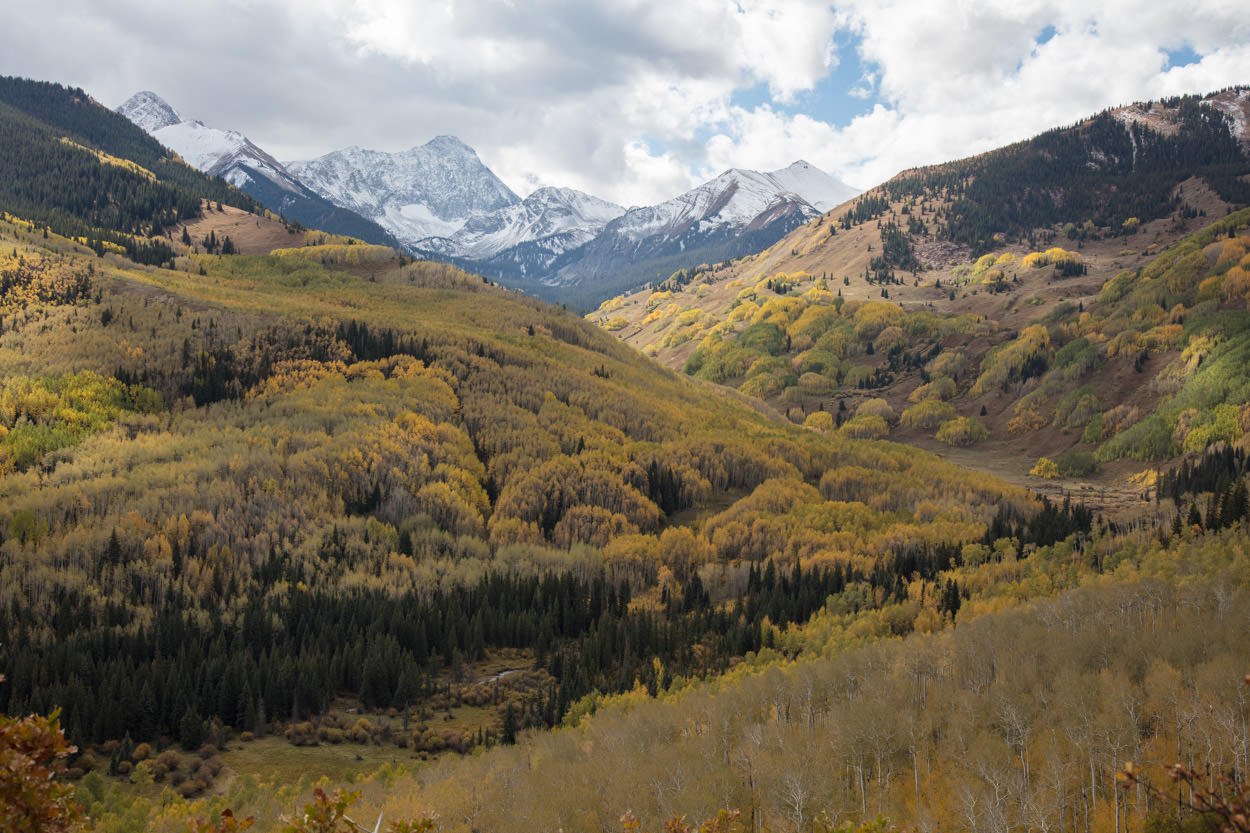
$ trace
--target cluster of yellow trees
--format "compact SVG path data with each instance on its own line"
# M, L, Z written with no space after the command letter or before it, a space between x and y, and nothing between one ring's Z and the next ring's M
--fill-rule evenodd
M258 574L275 553L323 586L368 587L397 592L475 578L493 564L521 567L609 563L652 577L666 563L683 575L708 563L770 558L828 564L868 560L913 541L962 545L975 538L1003 499L1027 506L1026 497L922 455L779 427L735 398L661 370L571 314L496 289L443 265L377 260L378 252L360 245L311 246L274 257L181 257L179 269L142 268L9 226L3 243L31 263L43 258L93 271L95 293L61 305L5 296L7 328L0 338L0 364L19 371L0 398L0 421L7 427L48 419L84 426L43 470L11 470L1 478L0 604L19 598L50 617L63 592L83 593L97 605L154 606L175 590L216 608L255 592L287 593L285 584L262 589ZM112 380L114 372L165 386L224 361L264 369L263 378L241 396L200 406ZM891 304L867 304L855 310L816 305L787 324L800 338L844 330L855 344L902 320ZM345 319L400 333L426 353L360 360L333 338L334 323ZM877 471L872 487L845 486L822 495L827 471ZM333 262L359 253L382 271L376 284L335 270ZM300 344L312 345L324 358L300 358ZM257 345L275 346L269 363ZM122 555L101 558L114 545Z

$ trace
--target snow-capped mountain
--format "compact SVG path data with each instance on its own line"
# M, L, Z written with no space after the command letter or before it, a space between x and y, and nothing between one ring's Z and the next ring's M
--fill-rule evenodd
M820 212L824 213L858 195L860 191L831 176L824 171L803 160L799 160L787 167L764 175L772 180L779 189L799 195Z
M546 187L537 190L520 202L470 219L453 236L428 238L417 244L417 249L428 256L452 260L507 285L521 285L546 278L559 258L591 241L611 220L624 214L624 208L573 189Z
M479 158L474 150L453 136L439 136L427 143L395 154L354 147L330 153L314 160L288 163L288 169L303 182L329 200L372 219L392 232L400 241L411 246L430 237L451 237L474 217L519 203L519 199Z
M257 146L242 133L214 128L196 120L183 120L175 109L153 92L143 91L133 96L118 108L119 112L183 158L189 164L208 175L221 176L241 189L259 174L283 190L298 193L302 187L276 159Z
M239 132L211 127L198 120L184 120L174 108L153 92L143 91L126 100L117 110L200 171L223 178L253 196L265 206L307 226L358 237L367 241L393 245L395 240L379 227L350 211L333 204L306 187L276 159Z
M778 171L766 172L732 169L679 196L658 205L633 208L611 222L593 240L553 264L553 271L534 290L548 297L575 294L578 300L608 297L618 291L666 276L678 268L727 259L766 248L791 230L859 192L801 160Z
M691 234L705 235L723 230L744 230L765 226L784 216L800 215L804 220L821 213L812 203L782 182L777 174L786 174L791 168L771 173L731 169L694 189L658 205L631 209L606 232L624 240L653 246L680 239Z
M149 134L153 134L159 129L180 123L182 119L176 110L155 93L141 90L117 108L118 112Z
M584 244L597 235L609 222L625 213L624 208L576 190L567 188L545 187L537 190L520 202L469 219L459 230L449 237L434 237L419 242L416 247L427 252L475 260L488 260L519 246L532 246L548 253L552 259Z
M398 241L416 254L453 261L501 282L574 304L596 302L620 290L665 277L678 268L735 257L767 247L793 228L854 196L858 192L804 161L770 172L732 169L690 191L657 205L625 209L584 193L564 188L541 188L522 201L482 161L473 148L447 134L405 151L389 153L352 146L309 161L281 163L240 133L185 120L156 94L144 91L118 109L200 170L225 177L266 204L309 225L366 237L360 230L341 227L343 216ZM306 219L310 204L342 213Z

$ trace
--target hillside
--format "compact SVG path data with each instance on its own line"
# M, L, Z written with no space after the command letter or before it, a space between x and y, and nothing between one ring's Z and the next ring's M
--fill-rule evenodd
M184 220L199 216L203 199L234 205L247 210L259 210L257 203L220 179L211 179L169 156L168 151L125 118L99 105L81 90L50 83L0 77L0 129L3 133L5 152L0 160L0 209L41 224L61 234L89 239L98 250L106 243L126 249L131 257L150 263L164 263L170 252L162 243L142 239Z
M1246 309L1234 250L1246 244L1245 217L1215 222L1240 204L1234 172L1250 170L1250 163L1211 162L1237 150L1236 135L1214 103L1244 98L1221 93L1200 106L1195 100L1174 101L1172 110L1135 106L975 159L906 174L805 225L768 250L736 261L681 271L653 289L607 301L590 318L669 366L765 398L797 421L864 436L891 436L1040 489L1091 489L1106 505L1129 509L1143 489L1124 480L1142 467L1118 460L1166 461L1203 444L1177 426L1172 396L1199 360L1178 371L1179 355L1213 337L1231 351ZM1141 143L1140 171L1107 173L1091 167L1083 179L1066 168L1027 170L1056 146L1106 159L1105 119ZM1033 206L1028 217L1054 225L1024 228L1006 212L995 213L997 245L978 257L975 202L991 198L1019 204L1067 176L1065 203ZM1176 441L1155 441L1145 452L1128 448L1140 428L1118 441L1112 438L1136 423L1150 421L1161 407ZM1232 150L1187 150L1189 139L1204 148L1207 129L1223 130ZM1061 463L1055 485L1028 474L1042 457ZM1105 198L1104 213L1069 222L1071 205L1091 206ZM1174 288L1165 297L1143 287L1129 292L1139 274ZM1159 135L1128 117L1152 112ZM1172 159L1171 167L1148 162L1147 146ZM1196 247L1208 248L1206 263L1183 258ZM1150 328L1161 323L1173 327L1166 338ZM1129 221L1117 219L1129 209L1142 213ZM1167 212L1158 217L1151 194Z
M149 138L50 86L43 94L92 126L67 135L10 107L7 123L31 151L10 161L31 211L67 224L69 235L11 209L0 220L0 713L55 713L73 745L61 779L99 830L184 830L228 807L257 816L256 830L303 831L300 808L311 788L353 786L399 830L688 830L817 832L908 828L1172 830L1173 814L1113 780L1129 758L1154 779L1177 757L1242 778L1250 766L1242 644L1247 622L1250 208L1233 211L1225 161L1179 180L1167 214L1118 227L1075 227L1066 250L1034 229L976 258L950 221L976 181L928 198L879 190L814 219L759 256L675 274L665 288L606 308L686 369L666 369L591 322L462 270L261 216L241 193L152 153ZM1054 475L1101 462L1121 484L1122 501L1047 499L916 447L948 443L981 467L993 453L1007 475L1049 477L1034 452L1079 436L1078 454L1055 456ZM81 175L82 188L52 187L48 158ZM842 267L779 273L773 265L828 262L838 252ZM312 812L342 815L355 798L340 794Z
M787 427L737 396L669 374L568 313L502 291L449 267L401 261L384 247L335 244L296 246L263 257L178 253L175 269L150 269L9 222L2 231L6 296L0 360L6 375L1 492L7 513L0 552L5 630L21 636L2 647L10 712L61 703L72 737L81 741L180 739L193 748L210 721L246 730L259 713L294 722L326 713L340 696L385 708L429 701L436 679L505 647L525 650L553 687L518 716L523 725L556 722L586 692L629 689L655 652L674 673L708 673L761 644L758 619L804 620L828 589L860 581L889 593L915 565L979 540L1003 500L1033 512L1026 496L897 447L856 444ZM673 628L681 639L643 639L614 659L581 652L604 624L598 606L573 619L512 619L541 603L525 600L530 576L558 575L614 589L616 628ZM733 627L707 600L752 599L748 573L775 560L796 583ZM894 469L889 488L829 481L831 467ZM836 487L839 508L845 527L811 514ZM261 623L308 614L299 638ZM496 582L489 609L464 593L481 581ZM356 617L362 609L396 625L379 634ZM157 647L172 640L182 646L173 672ZM342 666L341 644L350 644L366 670ZM226 650L246 633L246 651ZM415 600L441 611L432 621Z

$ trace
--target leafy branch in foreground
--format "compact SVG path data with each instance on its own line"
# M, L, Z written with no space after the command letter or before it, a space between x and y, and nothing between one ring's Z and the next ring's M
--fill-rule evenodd
M77 751L66 739L59 726L58 713L54 711L49 717L30 715L24 718L15 718L0 713L0 829L17 833L59 833L81 829L84 819L82 808L74 800L73 787L57 779L66 772L66 759Z
M361 795L358 791L349 792L339 789L329 794L319 787L314 789L314 800L305 807L301 815L287 819L280 833L362 833L370 833L370 829L358 823L347 815L348 811ZM413 820L393 821L386 827L387 833L432 833L435 826L433 819L425 817Z

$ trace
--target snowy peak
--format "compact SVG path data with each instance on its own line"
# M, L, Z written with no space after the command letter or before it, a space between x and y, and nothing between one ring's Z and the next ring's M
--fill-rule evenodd
M308 226L393 246L395 240L377 225L324 199L303 185L276 159L240 132L215 128L196 120L183 120L175 109L153 92L145 91L134 95L116 110L183 159L186 163L209 175L221 177L254 197L265 206Z
M243 187L254 173L258 173L286 190L297 191L300 187L278 161L237 131L216 129L197 121L185 121L159 130L152 135L164 144L178 152L189 164L212 175L222 176L236 186Z
M446 237L455 234L473 217L516 204L521 201L480 159L473 149L453 136L439 135L425 144L395 154L354 147L330 153L310 161L289 163L288 169L309 187L331 201L377 221L404 242L411 245L430 237Z
M798 195L822 213L826 212L858 195L860 191L835 178L804 160L798 160L787 167L768 174L779 188Z
M636 241L657 235L671 238L691 231L705 233L718 229L748 230L760 227L785 214L797 214L809 219L822 211L806 197L805 192L822 205L835 198L837 181L806 163L797 163L788 168L769 173L740 169L731 169L687 192L656 206L631 209L611 230Z
M443 134L435 137L421 147L412 150L423 150L448 156L455 155L470 156L477 160L477 154L475 150L454 136Z
M548 186L537 189L522 201L521 205L525 211L538 218L558 223L564 221L576 224L604 224L626 212L623 207L571 188L555 187Z
M159 129L180 123L182 119L175 109L154 92L142 90L131 97L116 110L146 132L152 134Z
M454 235L419 241L418 248L443 255L479 260L491 258L509 249L526 244L537 244L553 258L590 240L609 222L624 213L624 208L579 191L567 188L544 187L537 190L520 202L488 213L472 217Z
M210 175L223 177L237 187L244 187L259 174L284 191L298 194L302 189L279 162L237 131L216 129L196 120L184 121L174 108L153 92L144 91L134 95L117 110L197 169Z

